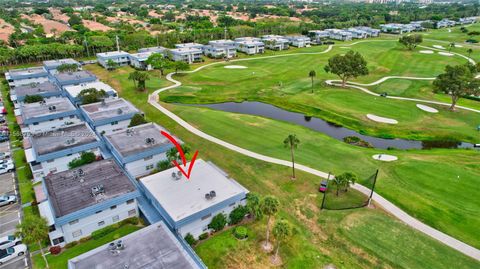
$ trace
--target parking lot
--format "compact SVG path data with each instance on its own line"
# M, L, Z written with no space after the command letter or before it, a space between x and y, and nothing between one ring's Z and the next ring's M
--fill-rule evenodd
M13 204L0 207L0 238L9 235L14 235L16 227L20 222L21 218L21 206L19 202ZM18 200L19 196L14 173L6 173L0 175L0 195L16 195ZM28 267L27 262L26 255L21 257L17 257L1 266L0 267L2 269L23 269ZM0 143L0 152L9 152L10 150L9 142Z

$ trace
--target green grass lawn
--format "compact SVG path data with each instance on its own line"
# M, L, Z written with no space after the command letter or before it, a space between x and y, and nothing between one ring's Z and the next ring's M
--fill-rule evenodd
M478 133L475 128L480 124L477 113L461 110L452 114L446 106L434 106L440 108L440 113L436 114L427 113L416 107L415 102L380 98L366 94L358 90L327 87L321 83L325 79L336 79L322 70L330 55L347 51L339 45L333 51L326 54L310 55L298 55L286 57L247 61L235 63L249 67L245 69L225 69L223 64L211 66L192 74L181 74L176 76L184 85L160 94L161 101L177 103L214 103L230 101L240 102L246 100L252 100L270 103L288 110L295 111L318 117L373 136L390 136L412 139L430 140L453 139L478 143ZM354 45L353 49L362 53L369 63L370 75L356 80L363 82L372 82L383 76L396 75L423 77L431 77L440 74L446 65L466 62L461 57L447 57L436 54L428 55L418 53L418 49L412 52L407 50L395 41L367 42ZM449 102L448 96L432 93L431 82L396 79L387 81L378 86L371 87L373 91L403 96L439 100ZM374 122L366 118L366 114L373 114L398 120L399 124L394 126ZM307 73L312 69L317 70L317 76L313 90ZM480 102L464 100L460 103L473 107L480 107Z
M281 201L280 217L288 218L295 226L297 231L289 244L282 248L282 257L289 261L289 268L297 268L301 265L306 265L312 268L321 268L329 263L346 268L375 268L381 263L380 248L373 252L363 246L355 244L334 230L326 230L327 225L337 227L338 219L328 218L329 214L338 214L330 211L319 211L320 196L317 190L320 178L298 171L298 180L294 181L290 180L291 170L287 167L279 166L252 159L231 151L193 135L159 112L146 102L148 93L160 87L170 85L165 79L156 76L147 82L148 92L139 92L133 89L133 83L126 78L132 69L127 66L111 73L96 65L89 65L84 68L92 71L104 81L116 88L121 96L129 100L145 113L147 119L160 124L179 137L193 149L198 149L200 153L199 158L212 161L251 191L263 194L275 194ZM299 134L302 143L299 153L307 148L310 153L321 153L322 157L311 161L321 163L322 168L331 167L333 172L342 171L346 168L361 175L370 175L378 167L368 156L378 151L366 150L337 144L323 137L319 136L308 142L302 130ZM288 158L288 154L282 146L283 135L291 131L292 126L279 123L281 127L280 131L281 141L277 141L278 135L272 135L265 148L267 155L274 151L280 154L282 158ZM263 268L265 256L257 249L246 250L252 256L238 255L240 266L244 268ZM202 252L201 247L197 248L203 259L212 268L222 268L220 259L225 259L223 254L235 255L236 251L223 251L220 245L216 250L218 254L207 251ZM445 255L449 255L459 264L466 266L472 262L470 258L460 255L451 249L445 248ZM417 250L424 260L434 263L437 256L442 254L423 255L420 246ZM264 119L246 120L247 126L263 126ZM219 117L219 123L225 131L232 130L223 123L228 119ZM256 130L263 132L258 140L262 142L267 133L261 128ZM248 138L249 134L240 126L239 134ZM435 201L422 208L436 208ZM217 244L224 244L227 248L230 243L219 239ZM263 230L264 222L257 222L258 230ZM264 238L264 234L259 232L256 235L260 241ZM192 121L192 124L202 127L203 123ZM274 143L276 148L268 151L268 146ZM422 237L413 237L412 240L422 241ZM380 231L386 235L390 234L388 229ZM451 220L447 218L446 223L451 225ZM339 147L339 156L334 152ZM209 116L207 120L218 120ZM385 215L378 210L374 210L379 214ZM417 196L431 195L422 193ZM401 194L409 192L405 189ZM327 144L333 144L334 149ZM412 201L415 205L419 201ZM255 262L256 266L249 266ZM374 244L371 248L376 249Z
M380 175L377 185L378 192L416 217L437 228L475 246L480 246L480 239L474 235L480 222L480 208L476 196L475 186L480 183L480 155L474 150L428 150L390 151L388 153L399 156L399 161L388 163L377 162L370 157L382 151L351 146L306 128L291 124L259 117L218 111L202 108L169 105L168 107L176 114L206 133L253 151L277 158L289 160L290 156L283 146L282 141L288 134L295 133L302 142L295 156L297 162L323 171L330 171L336 174L347 171L355 172L365 179L379 167Z
M342 268L362 267L375 264L375 268L473 268L479 265L475 261L467 259L460 263L464 258L460 253L452 253L449 248L430 238L416 231L412 232L410 228L380 212L369 209L361 209L357 210L335 211L323 211L319 214L312 217L321 227L321 233L328 237L329 247L342 248L346 245L351 245L357 248L358 255L363 257L354 265L347 263L342 264ZM258 249L263 238L264 228L263 222L246 225L249 230L249 238L245 241L237 240L233 234L233 230L224 231L200 244L195 249L201 258L206 261L209 268L242 268L237 264L248 264L248 268L274 268L268 263L269 256ZM319 261L332 262L326 257L328 252L319 254L306 250L293 253L286 253L291 249L296 249L297 242L293 240L281 246L280 256L289 254L296 258L286 260L284 268L317 268ZM430 259L424 257L438 257L438 259Z
M108 234L101 238L93 240L93 239L87 241L79 244L73 247L66 249L58 255L47 255L47 260L51 269L68 269L68 260L112 241L138 230L142 227L139 226L127 224L122 226L113 232ZM45 263L40 253L32 257L33 268L38 269L45 268Z

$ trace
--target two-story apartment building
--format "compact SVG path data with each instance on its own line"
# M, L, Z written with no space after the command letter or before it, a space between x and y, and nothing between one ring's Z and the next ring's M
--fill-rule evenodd
M370 36L369 35L367 32L360 29L354 28L349 28L345 30L350 33L352 34L352 38L357 39L364 39Z
M212 58L232 58L236 57L236 49L234 41L230 40L211 40L213 41L209 41L208 45L203 46L203 51L204 55L205 55Z
M261 39L267 49L280 51L281 50L285 50L289 48L289 45L290 41L284 37L279 35L263 35Z
M38 181L48 175L68 170L68 164L74 159L79 158L82 152L93 152L99 159L101 156L101 144L100 140L97 136L87 124L83 123L69 125L46 132L36 133L26 138L31 147L25 150L26 159L29 164L33 174L34 180Z
M265 43L261 42L259 38L247 37L244 37L240 38L236 38L235 41L235 45L237 50L245 53L249 55L258 54L264 53L265 49Z
M101 102L84 105L80 106L80 110L89 124L100 135L113 133L114 132L127 129L130 123L131 118L140 111L129 102L122 98L109 98L111 99L106 99Z
M39 204L40 214L47 219L50 228L49 237L52 245L63 245L80 239L90 235L95 231L130 217L135 217L139 216L137 198L140 194L131 180L112 158L98 161L66 171L47 176L43 181L46 200Z
M59 86L63 88L66 86L71 85L79 85L85 83L97 81L97 77L95 75L88 71L80 70L81 71L71 72L60 72L53 75L54 80L57 84Z
M167 57L170 57L171 60L176 61L182 61L186 62L190 64L194 62L198 62L202 60L202 56L203 52L202 49L191 47L188 47L184 48L179 48L171 49L166 52Z
M130 55L128 52L122 51L112 51L110 52L96 53L98 63L107 69L111 67L108 66L109 61L113 61L117 66L122 66L129 65L130 63Z
M412 25L404 24L391 23L387 24L382 24L380 25L381 29L381 32L387 33L398 34L408 33L414 31L414 27Z
M46 132L55 129L82 122L80 118L80 114L74 105L70 101L67 97L52 97L36 103L23 103L20 105L21 117L16 119L22 128L22 133L31 133Z
M139 179L146 192L147 198L161 214L165 221L169 226L183 237L189 233L196 238L203 233L211 231L208 226L214 216L221 213L227 215L236 207L240 205L245 205L247 190L218 167L211 163L200 159L195 162L195 166L188 180L179 172L177 168L173 168Z
M152 47L142 48L138 50L138 53L150 52L155 53L161 53L163 54L167 49L165 47L159 46L155 46L157 47Z
M62 92L58 86L50 81L46 81L39 83L32 83L15 87L10 92L10 96L11 100L15 103L20 103L24 102L25 97L30 96L40 96L44 98L47 98L55 96L61 96Z
M297 35L295 36L288 36L286 37L289 41L292 46L300 48L302 47L306 47L310 46L311 42L311 40L309 37L301 35Z
M138 69L146 70L150 70L152 69L151 66L146 63L147 59L155 52L138 52L140 53L136 53L130 54L130 65L135 68Z
M329 38L330 34L328 31L320 30L312 30L308 32L308 34L311 39L312 43L317 44L322 44L323 42L324 41Z
M187 43L175 44L175 48L183 48L181 49L189 48L202 49L204 45L199 43L189 42L191 43Z
M154 123L145 124L110 133L104 135L107 148L111 151L113 155L124 168L128 172L134 177L139 177L144 176L152 172L160 161L166 160L166 152L175 146L160 132L166 130Z
M22 85L33 84L45 82L49 80L49 73L42 67L31 67L29 68L25 68L9 70L9 72L6 72L5 75L7 81L10 88L14 88Z
M336 29L327 29L325 30L329 32L329 39L344 41L347 41L352 40L353 37L352 33L351 33L347 31Z
M44 68L51 74L55 74L58 72L57 69L60 66L66 64L73 65L77 65L78 69L81 69L81 67L80 63L73 59L69 58L65 59L52 60L44 61L43 64Z
M81 104L82 100L80 99L79 95L82 91L83 90L91 89L95 89L98 91L104 90L108 97L116 97L117 93L115 89L114 89L109 85L103 82L99 81L92 81L94 82L79 83L81 84L64 86L63 88L67 97L75 104Z
M360 27L354 27L354 29L362 30L363 31L367 33L367 37L378 37L380 35L380 31L379 29L375 29L370 27L362 26L358 26Z

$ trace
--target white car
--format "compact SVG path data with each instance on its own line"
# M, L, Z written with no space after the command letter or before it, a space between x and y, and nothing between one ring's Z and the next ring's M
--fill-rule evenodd
M13 161L10 159L2 159L4 160L0 160L0 165L3 164L13 164Z
M0 206L3 206L15 203L17 200L16 196L12 195L4 195L0 196Z
M6 159L10 158L10 152L0 152L0 160Z
M16 237L13 235L9 235L0 238L0 250L2 250L21 244L21 239Z
M15 167L14 167L13 163L8 163L4 164L0 164L0 174L5 174L3 173L11 172L13 171Z
M0 265L1 265L15 258L15 257L22 256L26 253L27 249L26 245L22 244L17 245L3 250L0 250Z

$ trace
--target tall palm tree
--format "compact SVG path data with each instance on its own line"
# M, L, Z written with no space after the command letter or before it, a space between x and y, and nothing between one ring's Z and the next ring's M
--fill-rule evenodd
M128 78L133 81L135 86L137 89L142 91L146 89L145 81L149 79L149 75L147 72L135 71L131 73L130 73Z
M292 230L291 226L289 222L285 220L281 220L277 222L276 222L273 228L273 233L276 239L277 243L277 245L274 257L274 261L278 261L278 256L280 245L280 243L284 241L292 234Z
M300 140L297 138L295 134L290 134L284 141L283 143L286 148L290 148L292 163L292 179L295 179L295 164L294 151L298 146L300 144Z
M467 51L468 55L469 58L473 52L473 51L470 47Z
M263 200L261 204L262 213L268 217L267 220L266 240L264 246L266 249L268 245L269 244L270 224L271 217L275 215L278 212L280 203L278 199L276 197L272 196L266 196Z
M450 53L451 49L455 47L455 42L451 42L449 45L449 51Z
M312 89L312 93L313 93L314 79L315 76L316 78L316 74L315 70L311 70L309 73L309 77L311 78Z
M251 192L247 194L247 202L246 206L251 217L256 220L261 219L263 216L262 207L261 209L262 201L261 196L258 194Z

